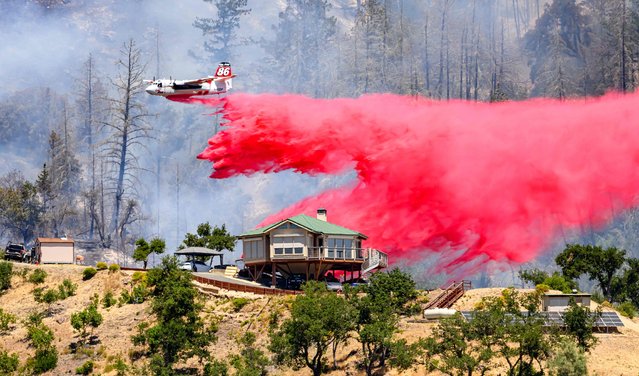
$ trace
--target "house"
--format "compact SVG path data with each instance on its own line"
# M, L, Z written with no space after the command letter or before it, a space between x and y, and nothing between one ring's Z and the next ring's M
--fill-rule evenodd
M359 232L328 222L326 209L318 209L316 218L301 214L280 221L245 233L238 236L243 245L243 261L251 276L256 281L261 279L264 273L270 273L272 286L276 286L276 273L288 278L296 274L305 275L306 279L319 279L332 271L340 271L353 278L387 266L387 255L381 251L364 247L363 242L368 238Z
M65 238L42 238L40 237L36 239L36 256L41 264L55 263L62 264L73 264L75 261L75 257L74 240Z

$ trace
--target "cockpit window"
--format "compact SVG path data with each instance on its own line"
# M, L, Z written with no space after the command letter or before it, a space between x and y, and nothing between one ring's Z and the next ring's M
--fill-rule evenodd
M162 87L162 83L160 81L157 86L160 87Z

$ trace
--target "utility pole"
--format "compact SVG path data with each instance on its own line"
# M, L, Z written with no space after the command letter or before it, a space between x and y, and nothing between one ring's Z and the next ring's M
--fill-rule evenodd
M160 170L160 158L158 155L157 162L156 183L156 204L157 210L156 217L157 231L156 231L158 238L160 235Z
M160 181L161 181L160 176L161 171L160 166L161 157L158 155L157 159L156 182L156 204L157 212L156 221L157 229L156 233L158 238L160 238L160 196L161 198L160 191L161 186ZM151 267L155 267L155 253L152 253Z
M176 216L177 214L176 225L176 248L178 247L180 242L180 238L179 233L180 235L180 166L179 161L176 160L177 167L176 168L176 205L177 211Z

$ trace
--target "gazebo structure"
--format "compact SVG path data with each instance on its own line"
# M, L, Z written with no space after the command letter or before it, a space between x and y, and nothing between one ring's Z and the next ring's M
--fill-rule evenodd
M237 236L243 243L243 261L252 279L256 281L262 278L263 273L271 273L272 286L276 286L276 274L278 273L287 278L295 274L305 275L306 279L321 279L330 271L338 271L360 277L365 274L387 266L387 255L379 250L363 247L363 242L368 238L359 232L328 222L326 209L318 209L316 218L300 214Z
M217 255L220 259L220 265L223 265L223 252L211 249L204 247L189 247L182 249L175 252L175 255L180 256L186 256L187 260L191 260L197 257L210 257L210 266L212 267L213 260Z

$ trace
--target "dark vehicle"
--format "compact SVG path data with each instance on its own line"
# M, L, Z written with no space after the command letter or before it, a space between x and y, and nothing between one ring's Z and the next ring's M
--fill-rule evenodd
M19 261L28 261L30 254L24 245L20 243L9 243L5 249L5 256L4 256L7 260L11 259Z
M224 270L228 267L231 267L236 265L226 264L218 265L220 264L213 266L213 269Z
M251 279L251 276L248 269L240 269L238 272L238 277L244 279Z
M263 273L261 278L260 281L261 284L267 287L271 287L272 285L272 275L268 273ZM276 288L283 289L287 288L287 280L282 277L278 272L276 275Z
M306 283L305 275L301 274L293 274L287 281L287 287L288 289L297 290L301 289L302 284Z

